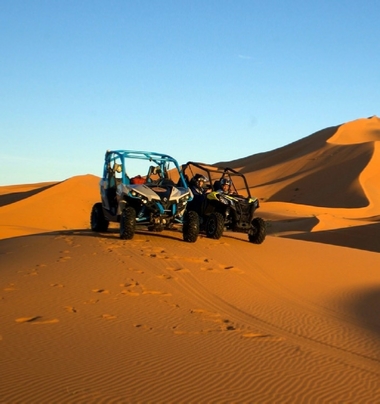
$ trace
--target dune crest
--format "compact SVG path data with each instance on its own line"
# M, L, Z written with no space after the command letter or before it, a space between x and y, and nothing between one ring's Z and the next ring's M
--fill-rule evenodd
M366 119L364 118L349 122L341 126L337 131L327 142L333 144L347 145L350 144L357 144L369 142L376 142L380 140L380 119L376 116Z
M380 138L380 119L376 117L361 119L317 132L305 138L276 150L244 159L244 171L249 179L252 193L264 201L293 203L318 207L329 208L351 209L372 208L378 199L377 186L373 183L374 175L374 167L377 163L377 142ZM241 165L242 161L238 161L236 165Z

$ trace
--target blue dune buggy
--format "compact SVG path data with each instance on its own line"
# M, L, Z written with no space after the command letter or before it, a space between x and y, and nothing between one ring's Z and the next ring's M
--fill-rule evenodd
M137 225L152 231L159 231L172 228L176 225L182 226L183 239L188 242L196 242L199 231L199 218L197 213L186 209L187 205L193 198L193 194L188 186L176 160L168 155L154 152L126 150L108 150L105 155L103 174L100 183L101 202L95 203L92 209L90 218L92 231L103 232L107 231L110 222L118 222L120 226L120 239L133 239ZM127 174L138 168L142 170L143 162L146 167L146 173L132 176Z

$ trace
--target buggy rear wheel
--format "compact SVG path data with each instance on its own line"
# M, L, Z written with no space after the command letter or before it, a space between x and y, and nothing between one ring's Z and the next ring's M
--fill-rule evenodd
M224 219L223 215L218 212L209 215L209 216L206 223L206 233L207 237L215 239L220 239L223 233L224 229Z
M183 237L184 241L189 242L194 242L197 240L199 232L199 217L196 211L189 211L185 213L183 225Z
M91 230L98 232L103 232L107 231L109 226L109 222L105 217L103 211L102 203L97 203L95 204L94 204L92 209L90 218Z
M122 239L129 240L133 238L134 236L136 225L136 214L135 209L129 206L127 206L122 212L120 220L120 238Z
M251 243L260 244L265 240L266 234L266 224L265 222L262 218L258 217L252 220L251 224L252 226L249 232L248 236L249 240Z

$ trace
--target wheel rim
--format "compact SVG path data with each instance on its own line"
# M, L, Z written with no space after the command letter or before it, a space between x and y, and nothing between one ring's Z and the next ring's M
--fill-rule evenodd
M208 224L208 231L210 234L214 234L216 229L216 222L214 218L210 218Z

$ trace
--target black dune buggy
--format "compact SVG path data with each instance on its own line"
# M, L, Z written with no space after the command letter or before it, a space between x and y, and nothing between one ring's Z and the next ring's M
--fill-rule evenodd
M187 182L192 186L195 178L202 176L206 180L202 193L193 192L194 196L193 200L187 205L187 211L194 211L198 213L200 220L200 230L205 232L208 237L216 239L220 238L225 230L237 232L247 233L249 241L256 244L261 244L264 240L266 236L266 223L261 217L254 217L256 209L259 208L259 202L257 198L251 196L247 180L243 174L231 168L218 168L194 162L188 162L182 166L182 172ZM229 184L229 188L227 192L222 192L221 185L224 181Z
M176 160L168 155L153 152L126 150L106 151L103 173L100 183L101 202L95 203L91 212L91 230L98 232L106 232L110 222L118 222L120 227L120 239L133 239L137 225L152 231L159 231L172 228L176 225L182 225L183 240L190 242L196 242L199 231L199 219L197 213L193 211L186 211L187 204L194 198L186 182ZM145 170L146 175L137 175L130 177L127 173L137 169Z

